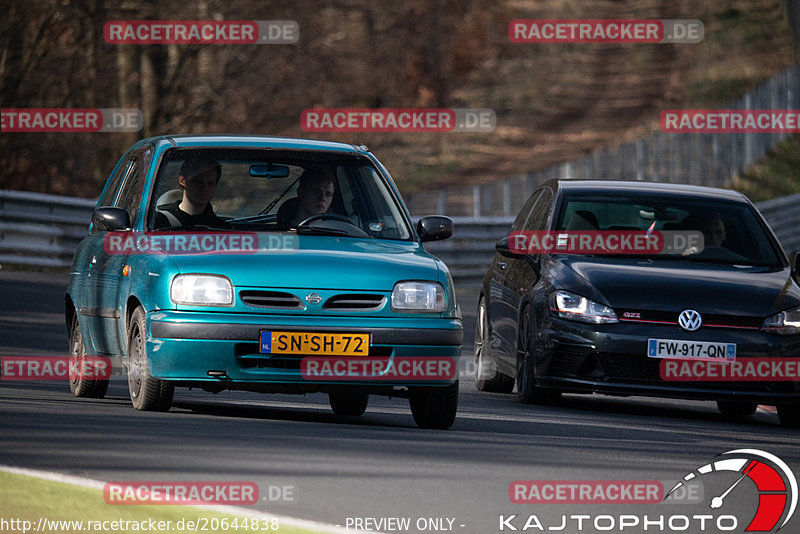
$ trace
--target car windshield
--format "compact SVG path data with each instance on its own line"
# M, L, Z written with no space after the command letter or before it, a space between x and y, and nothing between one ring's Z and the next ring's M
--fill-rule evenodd
M784 265L776 244L769 236L751 207L747 204L707 198L676 196L649 197L636 195L595 195L572 195L565 198L553 229L580 232L597 230L632 235L639 230L645 233L659 231L664 237L664 249L656 255L636 252L636 256L685 261L695 261L735 265L747 265L779 268ZM692 236L702 237L701 246L690 246Z
M266 232L287 232L400 240L410 240L412 234L401 209L387 184L368 158L324 152L252 149L171 149L164 155L158 171L149 211L149 228L157 230L200 228L247 230ZM192 179L192 175L202 176L210 165L217 166L218 181L195 194L196 205L206 206L210 203L211 217L187 217L183 209L197 183L206 179Z

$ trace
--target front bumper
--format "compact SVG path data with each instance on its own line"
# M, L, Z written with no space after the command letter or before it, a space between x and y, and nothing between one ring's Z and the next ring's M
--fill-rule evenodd
M704 380L667 380L663 378L662 359L647 357L647 342L648 338L737 343L737 360L744 358L800 358L800 336L774 336L755 330L743 330L716 328L705 328L695 332L686 332L671 325L624 323L593 325L553 318L543 332L544 354L536 363L537 380L541 385L571 392L589 392L613 395L635 395L707 400L733 400L752 401L768 404L800 402L800 381Z
M147 353L151 376L161 379L213 389L248 389L281 391L281 387L269 388L265 385L296 385L295 390L311 391L340 388L349 385L358 385L375 389L414 385L447 385L457 380L463 332L461 321L457 319L406 317L381 318L313 316L306 317L216 312L170 311L149 312L147 316ZM258 351L261 330L274 331L328 333L369 333L371 337L369 356L361 357L317 356L312 354L284 355L263 354ZM315 360L317 364L345 360L351 361L351 369L360 359L367 359L385 366L390 362L399 372L366 377L362 374L350 374L345 367L338 366L336 373L319 375L308 372L308 360ZM409 361L415 362L419 371L427 359L445 363L425 368L438 371L427 374L412 373ZM453 374L445 373L441 365L452 366Z

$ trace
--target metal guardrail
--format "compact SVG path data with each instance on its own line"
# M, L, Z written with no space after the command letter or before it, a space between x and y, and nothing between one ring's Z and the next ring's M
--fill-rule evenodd
M91 200L15 191L0 190L0 264L11 264L31 266L69 266L78 243L86 234L92 210L96 202ZM497 239L507 232L514 217L453 217L456 231L453 237L447 240L426 243L424 247L447 263L458 286L465 287L478 281L486 271L495 254L494 245ZM758 203L758 207L778 237L787 253L800 249L800 193Z
M85 199L18 191L0 190L0 265L9 264L42 267L61 267L70 265L79 241L86 235L92 211L97 201Z

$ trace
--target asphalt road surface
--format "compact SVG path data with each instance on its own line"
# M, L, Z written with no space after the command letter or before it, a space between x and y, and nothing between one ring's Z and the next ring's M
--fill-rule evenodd
M514 531L539 532L566 524L562 532L596 532L614 523L613 532L641 532L643 519L666 521L664 530L654 525L647 532L669 532L670 521L681 532L717 532L711 527L731 525L725 514L737 517L737 532L743 532L758 506L759 488L750 480L734 488L718 511L708 507L712 497L720 495L738 479L739 473L717 473L700 477L701 496L687 502L648 504L511 503L508 487L515 481L660 481L667 485L702 465L718 460L717 455L736 449L754 449L778 456L795 475L800 472L800 432L780 426L775 414L761 411L741 422L722 419L713 403L568 395L558 407L524 406L512 395L479 393L470 379L462 376L458 417L450 431L421 430L415 426L405 399L372 398L366 415L357 418L333 416L325 395L292 396L226 392L216 395L179 388L169 413L138 412L131 407L124 378L116 375L104 400L74 399L63 382L0 381L0 464L46 470L104 481L254 481L263 500L251 507L265 512L352 527L357 519L407 518L408 528L384 521L378 529L384 532L459 532L473 534ZM66 355L67 341L63 315L64 274L0 272L0 355ZM465 359L470 360L475 303L465 298ZM783 532L800 532L800 519L797 512ZM522 530L531 515L541 526ZM623 521L633 522L636 515L639 526L621 528ZM702 526L696 514L714 516ZM580 525L575 514L590 517ZM689 530L679 528L685 516Z

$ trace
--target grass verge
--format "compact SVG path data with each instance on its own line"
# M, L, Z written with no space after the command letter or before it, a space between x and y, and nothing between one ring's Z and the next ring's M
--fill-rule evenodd
M65 533L88 532L121 534L151 532L180 534L186 532L276 533L285 534L310 534L324 531L301 529L271 521L265 513L260 519L214 512L191 506L165 505L110 505L105 502L101 490L0 471L0 531L23 533L26 527L28 531L36 531L42 520L40 532L52 532Z

